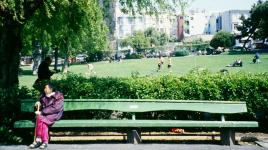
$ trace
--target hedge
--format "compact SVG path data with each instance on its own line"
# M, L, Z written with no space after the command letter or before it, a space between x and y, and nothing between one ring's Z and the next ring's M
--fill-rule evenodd
M228 116L228 120L259 120L260 126L259 131L267 131L268 115L268 73L257 74L241 73L234 74L222 73L213 74L205 70L201 72L197 70L195 70L184 76L173 76L169 75L165 76L142 77L116 78L101 78L95 77L87 78L80 75L73 74L69 74L58 80L52 80L51 82L56 85L57 89L63 93L65 98L72 98L76 99L83 98L92 98L103 99L107 98L136 99L165 99L188 100L206 100L210 101L214 100L223 101L244 101L247 103L248 113ZM0 89L0 119L0 135L2 139L0 143L12 143L19 142L21 139L16 136L12 128L14 121L22 118L21 112L20 112L18 99L29 98L37 99L41 93L34 89L26 87L16 87L8 89ZM142 117L157 119L204 119L208 115L198 112L186 112L166 111L164 112L158 112L141 114L137 114L137 118ZM77 112L65 113L64 117L71 118L110 118L112 111L106 111L96 112L91 110L86 112ZM124 114L120 114L119 118L129 118L130 114L126 113ZM37 89L42 92L44 83L36 86ZM214 117L218 117L219 120L219 116L211 116Z
M174 54L176 57L184 56L188 56L190 54L188 50L184 49L180 49L176 48Z
M52 82L57 86L58 90L64 93L64 98L87 98L110 99L114 98L127 99L165 99L188 100L206 100L213 101L211 100L226 101L247 101L248 113L240 119L254 120L255 119L267 119L268 115L268 73L260 74L254 74L238 73L236 74L220 73L213 74L207 71L200 72L196 71L193 71L185 76L170 76L172 75L153 77L141 77L119 78L100 78L96 77L86 78L79 75L71 74L67 75L60 80L53 80ZM20 94L20 98L34 98L38 97L33 90L30 90L24 87L20 93L29 93L27 94Z

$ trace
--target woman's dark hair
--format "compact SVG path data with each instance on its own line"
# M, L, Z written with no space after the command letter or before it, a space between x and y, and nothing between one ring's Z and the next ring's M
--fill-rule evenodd
M55 86L53 84L49 83L45 84L48 85L49 88L53 90L51 91L55 91Z

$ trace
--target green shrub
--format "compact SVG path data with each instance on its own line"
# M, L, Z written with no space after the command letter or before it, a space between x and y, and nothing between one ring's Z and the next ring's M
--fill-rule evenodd
M189 55L189 51L184 49L175 49L174 55L177 57L184 56L188 56Z
M241 115L236 115L228 116L228 119L239 118L242 120L261 120L262 123L268 122L268 74L247 74L243 73L231 74L224 74L222 73L212 74L206 70L203 71L199 70L192 70L189 74L180 77L176 76L143 77L136 76L132 78L100 78L94 77L90 78L86 78L79 75L70 74L59 80L52 81L59 89L63 93L65 98L91 98L104 99L108 98L123 99L174 99L203 100L234 101L246 101L248 108L248 113ZM160 116L164 118L174 118L173 112L159 112L157 116ZM201 113L194 113L192 117L201 119L203 114ZM184 113L181 113L181 115L176 114L176 118L186 117ZM28 96L35 95L30 89ZM187 116L191 112L186 112Z
M14 121L18 119L20 113L19 111L20 106L17 98L18 94L18 88L16 87L12 87L14 88L4 89L0 89L0 133L0 143L5 144L11 143L14 144L20 142L21 140L20 138L16 136L14 131L13 126Z
M125 57L125 59L139 59L144 58L144 55L140 54L127 54Z

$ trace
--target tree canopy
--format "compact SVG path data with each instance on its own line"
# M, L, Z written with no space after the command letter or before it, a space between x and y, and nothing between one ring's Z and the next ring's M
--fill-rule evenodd
M30 44L31 39L36 39L42 40L46 39L47 43L42 43L43 46L57 45L65 45L65 49L69 50L81 44L81 40L87 41L87 48L102 49L102 44L103 36L98 34L103 32L104 25L97 27L99 18L98 10L94 11L97 7L98 0L74 1L76 0L0 0L0 57L0 87L11 87L18 84L18 72L21 50L22 52L23 42ZM124 12L130 12L134 13L136 12L157 13L169 9L172 5L167 0L119 0L120 3ZM33 32L34 35L26 38L23 37L28 33L24 30L31 27L36 27L32 21L36 21L39 19L45 19L48 21L40 22L40 27L36 26L41 30ZM83 25L79 24L80 21L87 24L91 30L86 32L80 29ZM93 14L85 20L82 19L88 12L85 7L88 7L91 12L95 12L95 16ZM53 22L53 17L60 15L60 22ZM44 25L44 27L51 22L55 24L52 26L48 26L48 30L42 30ZM49 29L54 26L54 30L59 30L55 33L51 34L53 29ZM64 25L65 19L70 19L67 24ZM40 16L40 18L32 19L36 16ZM70 27L70 29L66 31L66 27ZM76 36L77 33L84 36ZM96 40L101 43L95 44ZM87 38L85 37L90 37L91 39ZM73 40L66 40L71 39Z
M233 35L230 33L222 31L219 32L215 35L214 36L210 42L210 46L216 49L219 47L228 48L234 45L235 44L235 40L234 35Z
M101 10L97 2L92 0L82 1L70 1L64 0L57 3L58 7L56 8L49 8L51 9L49 17L43 14L38 10L36 12L30 20L26 24L24 27L23 38L24 36L24 49L29 50L29 48L33 46L31 41L37 40L41 41L43 47L47 46L48 48L55 47L59 48L62 54L69 54L76 53L77 50L85 52L90 51L96 51L105 49L107 44L107 28L104 23Z
M123 47L130 46L136 50L152 47L157 46L162 46L166 44L169 40L169 36L165 33L158 32L155 28L149 28L144 31L145 32L139 31L137 31L133 34L135 35L131 35L122 40L120 44Z
M238 27L238 29L241 33L242 34L238 37L240 38L247 37L247 39L244 44L243 47L247 49L246 44L249 40L250 38L263 40L264 41L267 37L268 39L268 1L263 2L259 0L251 9L249 18L245 18L244 16L241 17L242 23L242 25Z

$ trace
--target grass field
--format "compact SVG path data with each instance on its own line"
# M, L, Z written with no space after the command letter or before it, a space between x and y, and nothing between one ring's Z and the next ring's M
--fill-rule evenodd
M92 63L94 67L94 76L103 77L127 77L131 76L134 72L138 72L140 76L153 76L170 74L177 75L183 75L187 73L194 68L203 68L207 69L212 72L218 72L222 69L226 69L230 72L233 73L241 71L244 72L259 73L264 72L268 72L268 54L261 54L261 64L251 64L253 56L252 54L244 54L242 55L220 55L198 56L176 57L172 57L172 68L168 71L167 66L168 61L166 57L165 59L164 66L160 72L156 72L158 59L156 58L149 58L130 60L123 60L123 62L115 62L109 63L105 61L101 62ZM22 75L19 77L20 85L32 86L37 77L32 75L30 66L24 66ZM81 65L71 65L69 69L70 72L83 75L88 77L88 69L86 63ZM233 63L237 59L241 59L243 62L243 67L224 67L227 65ZM53 78L57 78L61 76L61 74L53 75Z

